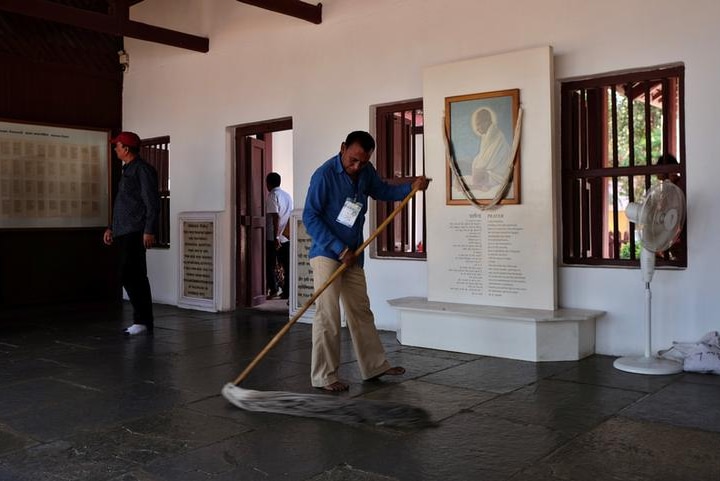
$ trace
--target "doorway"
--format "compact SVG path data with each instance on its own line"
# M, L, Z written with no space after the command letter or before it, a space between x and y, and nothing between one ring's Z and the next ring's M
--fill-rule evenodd
M266 241L265 199L266 195L265 176L273 170L273 132L287 131L292 129L292 118L284 118L239 126L235 130L235 156L236 194L235 198L236 220L236 256L237 264L235 280L236 284L236 307L253 307L266 302L266 282L265 273Z

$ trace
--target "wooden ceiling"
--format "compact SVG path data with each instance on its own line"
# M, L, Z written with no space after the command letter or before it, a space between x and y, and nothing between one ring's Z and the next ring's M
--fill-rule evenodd
M54 22L119 37L129 37L205 53L209 51L209 39L136 21L130 20L130 7L145 0L0 0L0 11L8 12L46 21ZM319 25L322 20L322 4L313 5L300 0L236 0L239 2L297 18Z

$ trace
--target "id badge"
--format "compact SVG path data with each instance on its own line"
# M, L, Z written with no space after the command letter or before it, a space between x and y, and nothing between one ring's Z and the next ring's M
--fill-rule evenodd
M354 224L362 208L362 203L356 202L352 199L348 197L345 202L345 203L336 220L338 222L348 227L352 227Z

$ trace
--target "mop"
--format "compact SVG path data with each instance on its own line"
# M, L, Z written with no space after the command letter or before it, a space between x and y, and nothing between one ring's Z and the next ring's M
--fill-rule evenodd
M395 402L340 398L329 395L309 394L300 394L278 391L258 391L241 388L239 385L317 299L348 267L342 263L328 279L295 314L238 376L232 383L227 383L222 390L222 395L235 406L247 411L264 412L318 418L354 424L368 424L404 428L423 427L431 424L427 412L419 408ZM355 252L356 257L380 234L416 193L419 189L415 186L412 190L385 220Z

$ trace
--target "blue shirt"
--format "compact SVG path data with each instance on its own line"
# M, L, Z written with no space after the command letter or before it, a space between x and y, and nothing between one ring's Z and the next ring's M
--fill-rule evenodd
M368 205L368 196L378 200L393 201L403 200L412 190L411 184L391 185L383 181L378 175L373 165L368 163L359 172L357 181L353 181L349 175L345 172L339 154L327 161L315 171L310 182L303 213L303 223L312 240L308 258L320 256L336 259L346 247L355 250L363 243L363 228ZM353 225L349 227L338 222L337 218L347 199L363 204ZM358 265L362 268L364 258L362 254L358 259Z
M157 173L155 168L137 156L132 162L123 165L122 174L114 206L111 230L114 237L136 232L141 232L149 234L157 234L160 204Z

